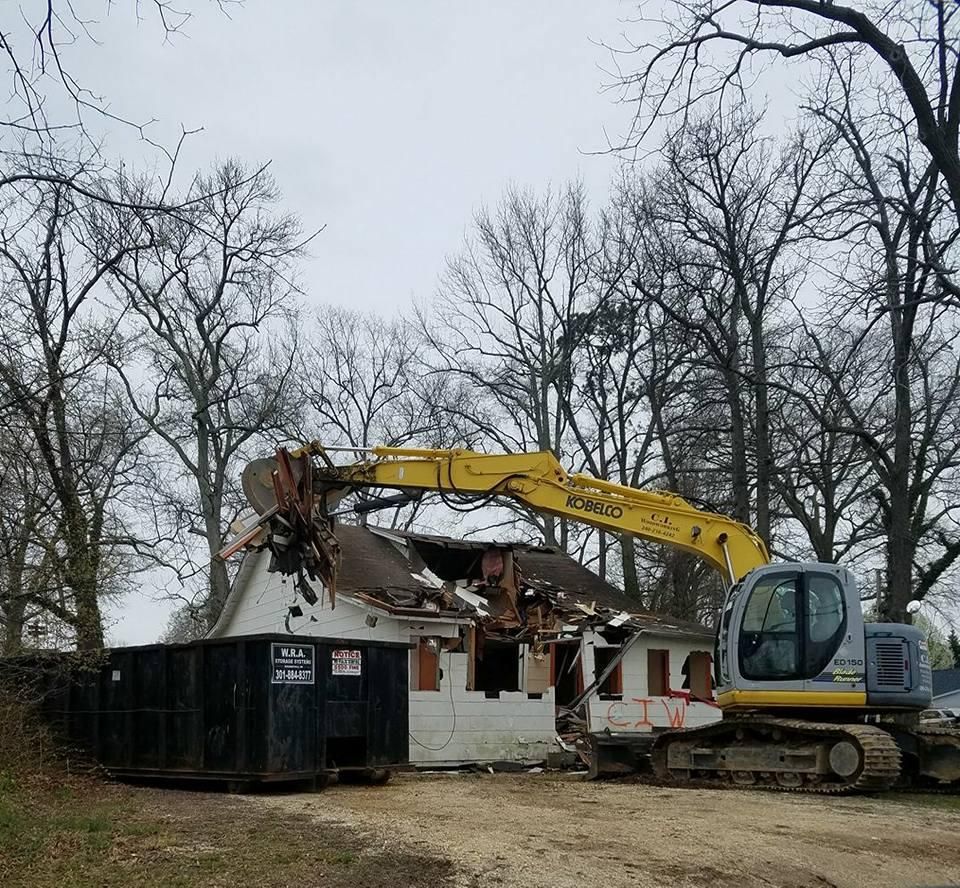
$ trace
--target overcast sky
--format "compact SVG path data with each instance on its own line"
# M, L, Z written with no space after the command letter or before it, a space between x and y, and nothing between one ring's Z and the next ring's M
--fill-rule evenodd
M599 203L617 162L609 156L590 156L627 127L630 113L609 90L609 56L597 43L617 41L635 4L613 0L488 0L470 3L435 0L327 0L323 2L249 0L226 17L203 3L183 34L166 43L151 19L138 25L127 4L116 4L94 29L100 45L78 45L68 51L83 85L108 97L114 113L139 120L155 118L150 137L170 145L183 127L204 129L189 140L182 164L187 171L231 155L254 161L270 160L288 206L311 228L325 227L304 267L303 283L311 308L335 303L382 313L405 312L413 300L432 296L445 257L458 248L473 212L484 202L494 203L510 183L539 188L580 177ZM170 607L148 582L143 592L109 607L110 637L115 644L153 641L165 625ZM151 156L131 131L115 127L108 137L108 151L139 160Z
M109 97L113 111L130 118L156 117L150 135L170 144L182 125L205 130L190 139L183 168L194 168L232 154L252 161L269 160L289 205L313 229L326 225L304 274L311 304L341 303L378 311L399 309L413 298L431 295L444 256L457 248L472 212L484 201L495 202L509 182L539 186L580 176L601 199L616 160L586 154L605 147L604 128L620 134L629 122L629 110L602 88L610 83L608 54L595 42L619 40L621 18L636 6L616 0L537 0L455 3L446 0L305 2L250 0L225 17L202 3L181 35L166 43L149 17L138 27L132 13L116 8L96 30L102 46L78 48L85 84ZM129 156L143 153L130 132L113 132L108 145Z

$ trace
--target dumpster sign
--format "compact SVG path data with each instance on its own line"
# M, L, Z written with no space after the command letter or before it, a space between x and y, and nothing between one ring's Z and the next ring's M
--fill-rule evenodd
M362 659L360 650L333 649L331 653L332 661L332 675L349 676L360 676L362 673Z
M271 647L271 684L301 684L312 685L315 681L315 675L314 662L315 650L312 645L292 645L273 643Z

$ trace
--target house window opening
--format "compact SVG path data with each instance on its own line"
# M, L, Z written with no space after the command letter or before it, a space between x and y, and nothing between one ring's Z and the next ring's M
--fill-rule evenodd
M502 691L520 691L520 653L521 649L519 645L486 640L481 649L477 651L474 670L474 690L485 692L487 699L498 699Z
M440 677L441 679L439 652L440 646L438 638L419 638L416 647L412 651L411 686L413 690L424 691L440 691Z
M669 651L661 649L649 649L647 653L647 691L649 696L667 696L670 690Z
M555 699L557 707L565 707L574 701L582 690L582 675L580 669L580 641L558 642L550 645L551 653L551 682L555 689Z
M613 670L598 687L598 693L601 700L621 700L623 693L622 660L617 662ZM621 650L619 647L594 647L595 680L600 678Z
M709 701L713 699L713 692L714 684L712 670L712 656L706 652L693 651L689 654L682 668L682 672L684 676L683 689L689 690L691 699L695 699Z

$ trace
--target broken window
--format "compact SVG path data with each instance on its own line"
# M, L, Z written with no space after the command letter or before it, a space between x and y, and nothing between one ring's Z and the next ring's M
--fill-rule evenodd
M670 676L669 669L669 651L661 649L648 649L647 656L647 691L649 696L667 696L670 690L669 683Z
M473 680L473 689L486 692L487 698L497 698L502 691L520 691L520 658L520 647L514 644L485 640L483 644L476 646Z
M438 691L440 687L439 639L431 638L419 638L416 647L412 652L411 689L425 691Z
M622 661L618 661L614 669L598 687L600 699L618 700L622 698L623 691L622 668ZM620 652L620 647L594 647L594 671L595 679L599 679L613 660Z
M713 687L712 666L712 658L709 653L694 651L687 657L682 670L685 677L683 687L689 689L691 697L703 700L711 700Z

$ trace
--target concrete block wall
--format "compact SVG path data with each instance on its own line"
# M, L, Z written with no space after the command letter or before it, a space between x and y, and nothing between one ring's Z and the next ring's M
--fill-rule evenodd
M542 761L550 750L556 748L554 693L552 687L538 699L531 699L526 692L501 692L498 699L488 699L483 691L466 691L468 654L442 651L440 665L443 673L438 691L410 691L410 761L418 765L448 765L462 762L502 760L529 763Z
M720 718L720 711L716 706L701 702L688 702L682 687L685 678L681 670L687 655L695 651L710 653L712 646L708 641L686 640L670 637L659 637L651 634L642 636L627 653L622 662L623 692L619 700L592 697L588 704L589 728L591 732L651 732L655 729L675 727L692 727L713 722ZM669 654L670 690L678 693L665 696L648 694L647 656L650 649L668 650ZM606 642L596 633L587 633L584 638L583 655L584 676L594 676L594 650L596 646L606 646Z

